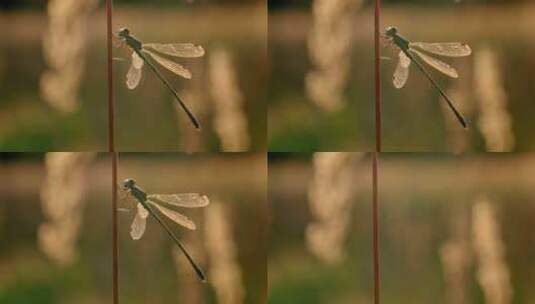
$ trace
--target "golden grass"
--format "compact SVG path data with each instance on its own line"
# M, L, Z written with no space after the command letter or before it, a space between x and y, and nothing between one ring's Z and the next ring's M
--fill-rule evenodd
M238 82L238 76L234 67L231 55L227 50L220 48L212 50L209 60L210 86L211 95L214 102L214 122L213 126L215 131L219 137L221 144L221 150L233 152L248 151L250 142L248 131L247 117L244 108L244 97L240 90Z
M508 101L507 94L504 87L504 82L501 71L498 54L491 47L483 46L478 49L474 54L475 66L474 80L479 109L478 125L485 141L487 151L496 152L508 152L513 150L515 141L512 126L513 121L508 109Z
M473 207L472 221L474 244L474 248L477 259L477 274L476 278L480 285L485 298L485 303L494 304L506 304L511 303L513 291L510 279L510 272L506 260L505 245L501 237L500 226L499 222L496 216L496 212L487 197L483 196L478 199Z
M316 152L313 157L313 170L314 174L309 185L308 194L310 210L315 220L309 224L306 230L306 240L308 249L326 263L338 263L344 256L344 244L347 236L350 220L352 199L355 193L354 189L353 166L355 161L361 158L363 154L357 153L335 152Z
M306 92L313 102L323 110L328 111L340 110L347 103L344 93L350 74L352 46L353 22L357 8L361 7L362 1L358 0L314 0L312 8L313 24L308 36L308 51L313 67L306 76L305 81Z
M51 152L46 154L45 161L47 174L41 188L41 204L46 221L39 226L38 233L38 246L47 256L60 265L67 265L73 263L76 258L76 242L82 221L84 198L87 187L86 171L89 164L94 157L94 153L71 152Z
M238 304L243 303L245 292L242 280L242 271L238 259L238 250L233 233L233 224L229 217L228 208L229 204L225 204L216 199L212 201L210 208L204 208L205 218L205 243L207 250L210 263L209 276L209 280L214 287L217 299L217 303L226 304Z
M42 75L40 82L40 89L43 100L56 109L63 112L72 112L79 106L78 91L84 75L86 62L91 13L96 9L98 4L97 0L53 0L48 2L48 27L43 37L43 55L48 68Z

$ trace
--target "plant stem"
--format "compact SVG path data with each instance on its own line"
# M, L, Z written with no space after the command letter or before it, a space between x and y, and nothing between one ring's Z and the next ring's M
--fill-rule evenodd
M373 155L372 176L373 200L372 212L373 232L373 254L374 288L374 304L380 304L380 279L379 256L379 220L378 216L379 212L378 187L378 158L379 154L382 150L381 127L381 65L381 47L380 43L381 19L381 0L374 0L375 5L374 14L375 27L374 36L375 58L374 73L375 71L375 140L376 148Z
M110 152L112 157L112 290L113 304L119 304L118 295L118 242L117 207L117 160L118 156L115 150L115 139L114 135L115 127L115 110L113 84L113 35L112 30L113 4L113 0L106 0L107 37L107 73L108 95L108 152Z

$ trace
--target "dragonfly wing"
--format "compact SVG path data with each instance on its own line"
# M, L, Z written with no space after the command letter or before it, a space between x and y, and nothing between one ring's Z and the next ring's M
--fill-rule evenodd
M179 194L151 194L147 197L152 200L166 203L174 206L191 208L204 207L209 204L209 200L207 196L196 193L183 193Z
M413 53L418 55L421 58L428 64L439 71L453 78L458 78L458 74L456 70L454 68L447 64L443 62L424 53L414 49L409 49L409 51Z
M381 34L379 38L380 38L380 44L382 48L387 47L392 45L393 44L392 39L384 34Z
M132 221L130 236L131 234L132 239L137 240L139 240L143 235L145 231L146 225L146 220L149 214L147 210L139 203L138 203L137 207L138 211L135 217L133 223Z
M144 62L142 58L135 52L133 52L132 55L132 65L137 69L142 69Z
M395 87L399 89L403 87L405 84L408 78L409 74L409 67L411 62L409 57L402 51L400 51L399 56L399 61L395 70L393 77L393 83Z
M413 42L409 44L410 49L415 47L421 50L434 54L443 56L456 57L462 57L470 55L472 51L470 47L466 44L457 42L447 43L435 43L417 42Z
M116 37L113 37L112 40L113 45L115 48L119 48L124 46L125 42L122 40Z
M161 65L172 72L187 79L191 79L192 76L190 71L183 66L179 64L160 56L156 54L155 53L144 49L143 52L144 52L148 54L156 61Z
M169 44L151 43L143 44L143 48L149 48L161 53L172 56L179 57L189 58L202 57L205 53L204 49L200 46L195 45L190 43L173 43Z
M132 60L131 65L128 72L126 76L126 84L129 89L133 89L137 87L141 79L142 73L143 61L140 57L136 52L132 52Z
M170 219L174 221L174 222L191 230L195 230L196 226L193 221L192 221L187 217L177 212L162 206L152 201L148 200L148 202L155 206L160 212Z

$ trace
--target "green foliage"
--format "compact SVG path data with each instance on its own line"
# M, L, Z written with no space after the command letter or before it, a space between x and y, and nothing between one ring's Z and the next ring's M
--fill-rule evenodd
M37 303L48 304L57 303L53 287L49 283L41 281L29 281L21 279L12 283L12 285L6 286L0 292L0 303Z

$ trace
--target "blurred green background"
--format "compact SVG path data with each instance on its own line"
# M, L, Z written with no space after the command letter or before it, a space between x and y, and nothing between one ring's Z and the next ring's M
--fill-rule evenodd
M210 55L217 50L225 50L231 59L232 72L236 77L236 87L243 100L242 111L247 125L246 130L250 145L244 150L262 150L266 145L266 92L267 86L266 37L267 7L260 1L195 1L189 4L185 1L120 1L114 1L114 30L126 26L143 42L191 42L202 45L207 51L205 57L194 60L177 60L192 70L193 80L186 80L167 72L163 72L202 121L203 128L200 133L190 128L183 113L175 113L175 102L169 92L146 69L140 86L133 91L127 90L124 83L128 67L126 61L115 61L116 137L117 149L123 151L221 151L220 139L214 129L215 109L211 80L209 73ZM45 1L6 1L0 12L0 23L6 30L0 34L0 148L4 151L42 151L59 150L82 151L107 151L107 105L105 15L102 1L95 12L90 14L87 32L88 45L86 62L77 96L80 105L71 113L62 113L44 102L39 89L40 76L47 68L44 60L42 41L48 26ZM124 58L127 54L121 49L114 49L114 56Z
M371 214L367 177L355 181L355 189L362 189L353 203L353 199L346 212L350 214L349 236L343 241L346 258L337 263L328 264L311 253L308 249L305 236L308 225L316 220L309 205L308 198L309 185L313 177L311 155L306 153L269 153L269 197L272 215L270 247L268 255L268 264L270 282L269 303L338 303L372 303L371 292L373 284L371 246L371 223L369 214ZM324 204L331 204L329 200Z
M460 1L439 0L435 1L382 1L382 26L395 25L404 36L413 41L439 42L458 41L469 43L474 52L469 58L444 59L459 71L460 79L453 80L432 69L432 75L462 109L470 122L470 129L465 133L449 121L451 114L441 112L444 102L424 77L413 67L406 86L399 91L392 86L392 78L398 54L389 47L382 48L382 55L393 60L382 60L382 83L383 103L382 130L384 151L460 151L451 141L461 140L467 142L462 151L488 151L486 143L500 136L499 131L487 136L480 125L483 119L500 124L499 119L490 118L481 111L494 109L490 106L480 106L482 102L495 97L505 104L505 116L510 124L503 133L512 133L514 144L506 150L531 151L535 146L532 134L535 127L532 118L535 114L534 99L535 63L532 33L535 8L532 1ZM311 1L277 1L269 0L269 43L272 74L269 92L269 151L369 151L374 149L375 133L373 63L373 6L371 1L362 1L359 9L355 11L351 26L352 39L350 76L343 94L348 102L340 111L328 112L315 105L305 91L305 77L314 66L308 51L307 43L313 24ZM476 60L484 50L491 50L495 59L495 65L476 74ZM497 75L497 95L479 84L482 75ZM325 49L329 49L329 42L325 41ZM481 98L482 89L487 95Z
M264 303L266 299L267 278L266 253L267 244L266 159L265 155L245 153L189 156L184 154L164 153L152 154L121 154L119 160L119 179L134 178L143 189L150 193L200 192L210 197L211 206L201 209L179 209L197 224L197 230L192 232L171 223L169 225L208 275L208 283L202 284L182 255L177 255L178 267L174 260L173 249L175 245L153 219L148 219L146 233L140 241L133 241L130 236L130 228L134 215L135 206L131 200L124 198L119 201L119 207L130 212L118 212L119 284L119 296L121 303L223 303L220 293L222 289L232 293L233 288L241 288L243 296L237 303ZM58 266L39 249L37 242L37 229L45 220L39 196L45 173L42 154L8 154L3 153L0 165L0 180L0 303L108 303L112 301L111 242L111 219L110 158L105 154L99 154L87 168L87 191L84 198L82 224L75 247L79 257L70 265ZM219 231L208 231L207 214L219 205L224 211L228 234L223 238ZM227 249L240 272L237 281L221 275L219 257L227 258ZM207 234L215 234L222 243L230 239L230 244L217 252L209 252ZM220 275L215 278L216 270Z
M380 245L381 281L381 303L490 303L484 299L482 288L477 279L482 259L476 252L474 233L474 207L483 195L493 210L497 233L491 235L503 243L503 260L509 273L512 296L507 303L530 303L535 301L535 293L532 288L535 276L535 239L529 228L535 219L535 197L532 192L534 182L535 154L472 154L458 158L448 154L425 154L382 153L380 157L379 170ZM270 303L372 303L373 289L371 183L371 157L367 155L348 166L354 172L351 182L354 194L348 211L351 219L346 238L342 242L346 258L335 264L326 263L307 248L306 231L310 224L317 220L312 211L307 194L315 173L311 161L311 155L304 153L269 153L269 192L272 215L271 245L268 258L270 281ZM464 242L465 265L458 270L464 277L457 287L449 287L446 273L451 269L444 266L441 257L444 246L460 240ZM456 292L464 294L464 301L448 300ZM500 249L489 254L500 254ZM325 204L333 203L326 199Z
M38 229L46 220L41 203L40 193L45 174L43 154L10 154L2 153L1 167L0 212L0 259L2 266L0 272L0 303L102 303L111 301L111 215L109 205L111 197L108 161L101 159L95 165L101 169L89 179L90 189L83 198L84 203L83 220L76 247L78 257L72 263L60 266L47 257L38 247Z

